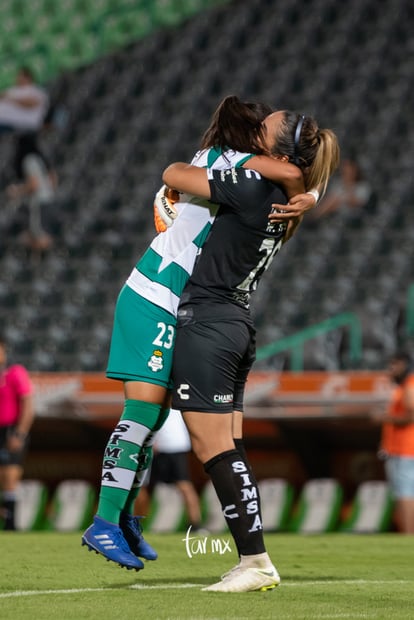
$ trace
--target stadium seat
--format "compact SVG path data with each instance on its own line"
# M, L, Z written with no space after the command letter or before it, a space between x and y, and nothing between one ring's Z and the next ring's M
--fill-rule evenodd
M363 325L364 366L377 369L384 365L396 338L388 318L414 278L414 250L410 233L414 219L408 206L412 196L411 156L414 152L410 98L412 39L409 27L413 17L409 0L396 0L379 9L373 0L349 0L346 11L331 0L314 0L314 11L301 11L301 2L292 0L272 12L270 0L252 0L240 3L212 0L159 0L152 2L90 0L6 0L0 3L0 88L13 82L22 53L32 42L54 49L51 64L43 52L34 50L24 56L42 80L49 68L80 66L46 83L52 97L66 111L67 127L42 135L42 144L58 172L58 192L67 269L95 254L95 248L111 247L110 263L124 276L153 236L152 221L147 212L163 166L174 160L186 160L194 150L216 104L231 91L243 97L313 112L337 132L344 152L355 150L380 200L375 214L351 221L346 217L320 219L316 229L308 228L306 216L297 235L283 248L251 302L260 321L259 339L278 330L285 335L346 310L361 313ZM17 246L5 208L0 214L0 266L5 282L0 288L0 304L5 311L5 331L21 306L30 306L40 314L50 316L49 302L55 304L55 314L84 314L88 298L56 275L52 283L49 270L38 269L49 290L20 295L19 279L29 273L13 267L13 248ZM305 368L350 369L352 361L324 343L305 352ZM74 351L70 367L101 370L101 353ZM28 358L30 370L63 369L50 350ZM3 135L0 145L2 189L9 183L12 143ZM100 48L96 32L101 22L102 53L107 43L125 46L92 62ZM367 302L373 296L388 303L373 320ZM96 294L106 312L115 301L116 285L111 295ZM265 363L279 369L280 356ZM21 256L17 262L26 269L27 261ZM318 45L312 45L309 32L317 39ZM114 4L127 8L117 14ZM35 339L42 343L41 329ZM97 312L92 322L102 320ZM147 5L152 11L141 14ZM278 84L276 102L274 84Z
M325 478L313 479L306 482L301 491L295 511L290 524L289 529L296 532L309 534L316 533L331 532L337 529L343 496L343 491L341 486L335 479Z
M293 487L287 480L275 478L261 479L258 484L261 500L263 529L266 531L285 531L288 525L294 497Z
M388 531L391 524L392 514L394 505L390 490L387 482L377 480L375 481L365 481L359 485L352 503L351 510L349 516L342 524L340 529L345 532L360 533L375 533Z
M223 515L222 509L213 485L211 481L208 481L203 488L201 495L201 504L203 524L203 528L212 533L220 533L227 530L227 524Z
M83 529L89 525L92 519L94 512L96 497L96 492L92 485L86 481L82 480L64 480L57 485L52 500L48 522L50 528L59 531L78 531Z
M185 530L186 520L186 514L183 499L181 494L175 485L158 482L155 486L152 493L150 511L148 517L148 529L155 533L165 533L181 531Z
M46 520L46 507L48 499L48 491L46 486L41 480L27 479L21 481L18 490L18 495L16 505L16 513L15 517L17 530L27 531L32 530L40 530L44 528Z

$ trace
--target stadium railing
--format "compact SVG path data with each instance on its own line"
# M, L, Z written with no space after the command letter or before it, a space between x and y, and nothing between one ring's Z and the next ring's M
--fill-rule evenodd
M290 352L290 370L295 371L300 371L304 369L303 353L305 343L321 334L327 333L340 328L345 327L349 328L349 338L348 342L349 352L349 362L354 367L358 366L362 356L362 331L360 321L357 315L351 312L345 312L316 324L262 347L258 348L256 359L259 362L284 352Z

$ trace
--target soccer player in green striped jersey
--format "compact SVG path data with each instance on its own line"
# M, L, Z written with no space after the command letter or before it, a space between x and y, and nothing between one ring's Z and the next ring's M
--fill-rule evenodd
M169 396L173 349L175 340L177 307L184 287L192 272L195 261L208 235L218 208L208 201L182 194L177 206L179 215L173 226L157 236L133 269L121 291L117 300L107 372L108 377L123 381L125 400L123 413L109 440L104 453L99 504L93 524L83 534L82 543L123 566L138 570L145 566L140 558L155 560L158 555L143 538L139 517L133 517L133 507L141 485L150 465L155 434L162 426L169 412ZM216 169L249 167L284 185L289 196L300 194L304 189L301 172L296 166L262 155L262 121L272 111L267 105L242 103L237 97L228 97L220 104L204 137L201 148L192 161L195 166ZM304 194L300 203L305 211L313 205L316 199Z

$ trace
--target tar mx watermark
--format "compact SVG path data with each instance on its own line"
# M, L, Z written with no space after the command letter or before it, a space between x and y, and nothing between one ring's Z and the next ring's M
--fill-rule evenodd
M224 540L219 538L210 538L207 536L202 537L197 535L191 537L191 526L187 529L186 536L182 540L185 544L186 552L188 557L191 558L196 555L211 553L218 553L220 556L227 552L231 552L230 541L229 539Z

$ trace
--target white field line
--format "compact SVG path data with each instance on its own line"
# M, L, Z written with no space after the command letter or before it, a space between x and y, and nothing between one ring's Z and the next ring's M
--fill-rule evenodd
M186 583L178 584L172 583L168 584L152 585L141 583L123 587L115 588L113 587L89 588L57 589L39 590L19 590L0 593L0 599L18 597L44 595L74 594L81 593L129 590L166 590L195 588L197 587L202 588L204 584L198 584ZM414 583L409 580L360 580L325 580L303 581L293 581L283 582L280 587L298 587L315 586L346 585L352 586L359 585L379 586L410 585ZM337 617L347 617L339 615Z
M386 585L404 585L413 584L413 581L409 580L372 580L364 579L344 580L338 579L340 580L316 580L310 581L307 580L295 582L293 581L282 582L282 586L292 586L296 587L299 586L303 587L309 585L313 586L328 585L375 585L381 586Z
M116 591L123 590L134 589L143 590L182 589L198 587L202 588L202 584L176 584L170 583L172 584L149 585L141 584L116 588L112 587L90 588L57 589L55 590L51 589L47 590L25 590L0 593L0 598L5 598L42 595L57 594L72 594L94 592Z
M353 612L351 613L345 613L333 614L329 613L329 615L322 614L318 614L318 616L310 616L310 618L314 618L318 620L325 619L332 620L348 618L355 620L361 618L371 618L375 619L377 617L377 613L373 611L373 614L361 613L356 614Z

